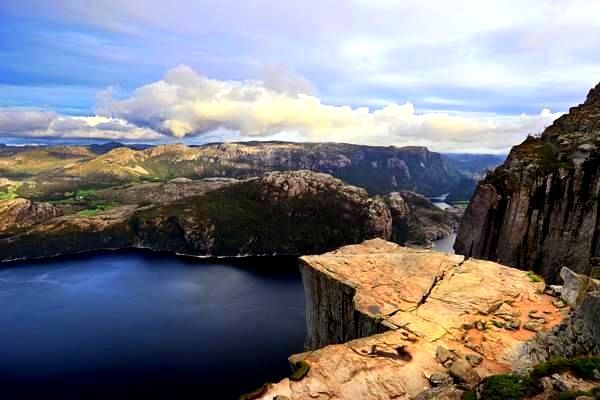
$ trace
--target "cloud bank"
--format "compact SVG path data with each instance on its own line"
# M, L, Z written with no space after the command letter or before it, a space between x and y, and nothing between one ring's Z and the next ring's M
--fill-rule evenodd
M188 66L182 65L169 70L161 80L139 87L127 98L115 98L111 89L98 94L97 115L89 117L69 117L50 111L15 109L0 109L0 136L79 138L97 138L119 140L143 140L192 139L199 140L216 132L228 132L228 137L239 139L291 139L309 141L332 141L380 145L423 145L439 151L480 151L503 152L523 139L527 134L540 132L561 114L544 109L537 114L504 116L474 113L452 114L440 112L417 113L412 103L399 104L391 103L374 110L368 108L326 104L317 96L309 82L298 76L287 76L285 70L270 74L271 80L216 80L200 75Z
M131 141L142 140L159 140L164 136L150 129L133 125L124 120L97 116L68 116L60 115L53 111L17 108L0 108L0 137L23 138L45 138L127 140Z

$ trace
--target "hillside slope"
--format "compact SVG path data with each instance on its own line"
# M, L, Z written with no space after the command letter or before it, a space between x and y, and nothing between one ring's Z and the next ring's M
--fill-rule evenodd
M31 219L19 218L0 232L0 261L51 256L103 249L141 247L184 254L206 256L270 255L277 254L292 255L321 252L348 243L356 243L368 238L379 237L390 238L392 224L390 212L382 198L370 198L365 190L349 185L328 175L305 171L268 173L257 179L233 183L167 204L147 206L139 205L124 205L95 213L81 212L50 218L37 212L41 222L33 225L21 223Z
M365 189L373 195L402 190L414 191L427 196L439 195L443 193L470 193L476 184L471 180L465 181L465 175L448 165L439 153L432 152L423 147L382 147L332 143L245 142L241 143L224 143L189 146L178 144L157 146L144 149L138 149L110 144L99 150L90 146L74 146L66 149L53 147L20 149L6 148L0 152L0 175L9 178L19 178L28 181L18 189L23 197L45 200L49 198L59 199L67 192L93 188L95 189L145 181L162 181L181 177L195 179L218 177L245 179L273 171L308 170L330 174L351 184Z

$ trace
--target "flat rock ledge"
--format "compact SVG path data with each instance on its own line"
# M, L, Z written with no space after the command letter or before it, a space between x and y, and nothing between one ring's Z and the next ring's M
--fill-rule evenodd
M456 384L473 385L486 376L527 366L532 363L523 349L535 336L537 331L549 330L561 322L566 312L553 304L554 298L543 293L545 285L526 272L487 261L468 259L459 256L403 247L377 238L317 256L305 256L299 260L306 293L307 347L310 351L289 357L292 364L302 360L311 366L304 379L293 381L287 378L271 386L256 398L270 400L279 395L292 399L411 399L435 385L437 380L453 379Z

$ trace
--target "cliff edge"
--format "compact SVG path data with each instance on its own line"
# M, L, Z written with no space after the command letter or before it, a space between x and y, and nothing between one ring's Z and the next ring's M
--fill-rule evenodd
M549 330L561 323L568 309L543 292L544 284L528 273L487 261L467 260L460 256L407 248L379 239L372 239L359 244L347 246L323 255L301 257L300 266L306 293L307 345L309 352L289 357L292 364L303 362L310 366L310 371L300 380L285 379L269 387L257 398L270 400L279 395L292 399L410 399L434 385L447 385L455 381L473 387L485 377L532 364L525 345L536 337L536 332Z

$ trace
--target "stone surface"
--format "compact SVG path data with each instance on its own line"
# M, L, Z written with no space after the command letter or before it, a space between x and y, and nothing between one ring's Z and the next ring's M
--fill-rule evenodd
M270 400L276 395L284 395L293 399L412 399L429 388L431 378L450 373L458 380L472 385L481 378L529 364L530 359L522 355L523 344L534 338L535 333L522 330L508 331L488 323L498 310L510 311L511 315L525 314L532 310L552 312L549 327L561 322L560 312L551 304L553 297L542 294L544 285L530 280L526 272L485 261L467 260L457 256L407 248L378 239L373 239L358 245L345 246L335 251L318 256L301 257L301 270L306 291L307 347L313 351L289 357L291 362L305 359L312 367L305 378L297 382L285 379L273 386L261 399ZM475 329L475 322L485 320L487 328L482 331ZM475 367L466 361L468 355Z
M474 367L478 365L483 361L483 357L479 355L475 354L469 354L466 356L466 360Z
M464 383L469 385L474 386L480 382L481 378L475 370L467 361L462 359L459 359L453 362L448 371L451 376L459 383Z
M438 346L436 352L436 360L442 364L444 364L448 361L453 361L455 357L448 349L443 346Z
M304 256L300 261L307 301L308 348L318 348L328 344L343 342L366 334L377 333L377 329L404 329L430 341L460 335L465 323L475 323L496 310L500 310L504 303L511 303L512 315L520 313L514 310L520 304L540 305L542 299L548 303L552 298L541 293L544 284L532 282L524 272L486 261L464 260L461 256L449 255L423 250L405 248L376 238L360 245L346 246L336 251L319 256ZM366 322L366 330L360 329L362 320Z
M18 198L13 200L0 200L0 234L13 230L29 227L59 216L62 214L57 208L48 203L37 203L26 199Z
M567 358L600 354L600 292L586 290L586 288L594 288L590 278L576 274L569 270L563 269L561 275L565 278L566 296L573 305L573 310L568 313L568 317L548 331L540 333L536 336L535 340L527 344L524 349L525 353L539 363L556 357ZM565 306L564 301L556 302L554 304L561 307ZM566 307L560 312L572 310ZM542 326L536 323L536 327Z
M560 276L564 283L561 292L562 299L568 304L573 307L580 305L583 301L586 295L586 293L598 290L600 287L600 281L596 280L584 275L578 274L569 269L570 268L563 267L560 272Z
M448 386L434 388L424 391L414 398L414 400L462 400L464 392L453 385Z
M429 378L430 383L434 386L442 386L449 385L453 383L453 378L449 375L446 373L433 373Z
M530 137L523 143L513 148L505 163L487 176L479 185L462 219L455 245L457 253L477 258L490 260L525 269L533 268L550 283L558 282L561 268L567 266L577 273L589 275L593 267L592 258L600 256L600 212L598 199L600 195L600 102L591 100L600 89L600 84L590 93L585 103L571 109L569 113L559 118L538 137Z

